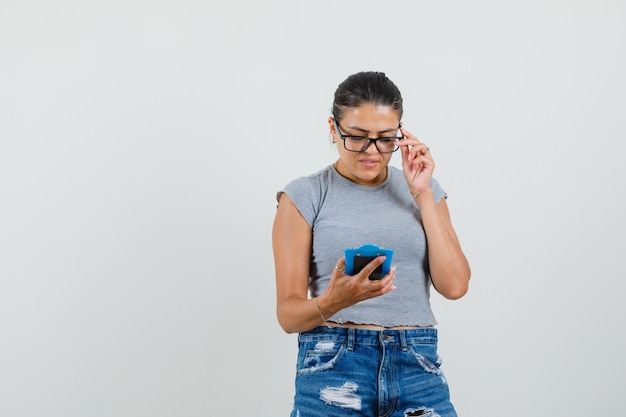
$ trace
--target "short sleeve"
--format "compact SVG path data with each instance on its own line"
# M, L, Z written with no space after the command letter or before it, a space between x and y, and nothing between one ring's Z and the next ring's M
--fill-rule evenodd
M284 189L278 192L276 197L279 202L282 193L286 193L309 225L312 227L319 208L317 202L319 202L319 190L316 191L308 177L300 177L288 183L284 188Z
M431 183L430 183L432 191L433 191L434 198L436 203L439 203L443 198L447 199L448 195L435 178L431 178Z

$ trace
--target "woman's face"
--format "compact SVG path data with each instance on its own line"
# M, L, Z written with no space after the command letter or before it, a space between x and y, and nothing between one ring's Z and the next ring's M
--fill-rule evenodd
M368 147L364 152L353 152L345 149L344 142L335 126L335 119L331 116L328 122L334 139L337 143L339 158L335 165L336 168L341 175L360 185L373 186L381 184L386 179L387 171L387 166L391 158L392 153L380 153L371 141ZM340 131L345 136L362 136L372 138L400 136L399 131L400 118L398 111L389 106L378 106L371 104L365 104L358 107L348 108L344 113L342 120L336 121Z

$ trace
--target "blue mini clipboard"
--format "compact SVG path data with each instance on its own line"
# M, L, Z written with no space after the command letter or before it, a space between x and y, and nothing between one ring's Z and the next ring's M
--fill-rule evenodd
M365 244L361 246L353 248L349 248L345 250L345 273L349 275L353 275L359 272L366 265L378 256L385 256L386 258L382 265L376 268L369 278L372 280L379 280L389 273L391 266L393 254L393 250L379 247L379 246L372 244Z

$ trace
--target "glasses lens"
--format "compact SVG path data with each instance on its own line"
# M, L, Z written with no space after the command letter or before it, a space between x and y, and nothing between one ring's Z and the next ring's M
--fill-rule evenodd
M369 138L353 137L348 136L344 138L345 147L347 150L355 152L360 152L364 151L372 144ZM381 138L376 140L375 144L379 152L384 153L390 153L395 151L399 148L396 144L397 138Z
M397 148L396 144L396 140L393 138L383 138L377 140L376 143L379 152L386 153L394 152Z
M361 152L366 150L371 144L370 139L358 137L348 137L350 136L344 138L345 147L347 150L355 152ZM376 140L375 144L379 152L384 153L388 153L395 152L399 148L396 144L397 138L381 138Z
M370 142L368 139L356 137L349 137L349 136L345 138L345 148L350 151L359 152L363 151L369 146Z

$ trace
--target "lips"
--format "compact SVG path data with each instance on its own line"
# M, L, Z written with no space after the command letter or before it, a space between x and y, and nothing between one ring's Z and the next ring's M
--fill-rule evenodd
M361 164L368 168L372 168L378 165L379 161L377 160L367 159L363 159L359 161Z

